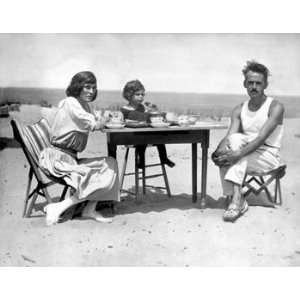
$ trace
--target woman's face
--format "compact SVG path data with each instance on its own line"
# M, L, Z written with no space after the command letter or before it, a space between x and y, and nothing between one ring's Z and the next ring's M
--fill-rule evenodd
M136 104L140 104L144 101L145 91L143 90L138 90L140 91L136 91L132 97L131 101L132 103L133 104L138 105Z
M89 102L93 101L97 90L97 86L96 83L85 83L83 87L79 96L79 99L82 101Z

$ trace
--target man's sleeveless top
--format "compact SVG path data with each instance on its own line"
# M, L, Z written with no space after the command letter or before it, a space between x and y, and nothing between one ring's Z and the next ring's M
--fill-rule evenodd
M241 120L243 131L243 133L249 136L249 140L252 140L256 138L267 120L269 115L269 109L272 102L274 98L267 97L265 101L258 111L250 111L248 107L249 101L245 101L242 107L241 114ZM280 148L281 144L281 141L283 133L283 125L278 125L274 130L269 136L266 140L264 144L271 147Z

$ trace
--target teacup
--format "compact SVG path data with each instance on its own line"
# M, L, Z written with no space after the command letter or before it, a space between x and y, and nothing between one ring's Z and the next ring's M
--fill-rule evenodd
M187 115L181 115L178 117L178 121L179 125L184 126L189 124L189 120Z
M195 124L197 120L197 118L192 116L191 115L188 119L189 123L191 124Z
M154 123L162 123L163 121L163 117L158 115L156 116L154 116L150 117L151 122Z
M176 114L172 112L167 112L166 115L166 120L170 122L177 122L178 120L178 118Z
M118 124L122 123L122 119L117 117L112 117L110 120L110 122L114 124Z

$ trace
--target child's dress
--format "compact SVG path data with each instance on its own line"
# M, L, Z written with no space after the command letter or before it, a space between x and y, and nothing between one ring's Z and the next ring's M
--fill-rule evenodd
M127 105L122 107L121 110L124 116L124 119L127 119L141 121L149 121L150 114L146 112L144 105L140 104L135 108ZM138 166L139 168L143 168L145 164L145 152L147 145L143 144L136 146L138 157L137 156L138 162ZM158 144L154 146L156 146L158 150L161 162L164 164L168 162L169 161L167 155L166 148L164 144Z

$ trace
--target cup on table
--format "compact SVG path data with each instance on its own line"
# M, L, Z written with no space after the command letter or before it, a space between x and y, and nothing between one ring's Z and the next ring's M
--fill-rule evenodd
M112 111L110 114L110 122L114 124L119 124L123 122L123 114L120 112L116 111Z
M167 112L166 115L166 120L169 122L177 122L178 120L178 115L177 117L176 113L172 112Z
M162 123L164 121L163 116L159 115L155 116L151 116L150 119L151 123Z
M197 120L197 118L193 116L189 116L188 118L189 124L195 124Z
M186 115L181 115L178 117L178 121L179 125L184 126L189 124L188 116Z

